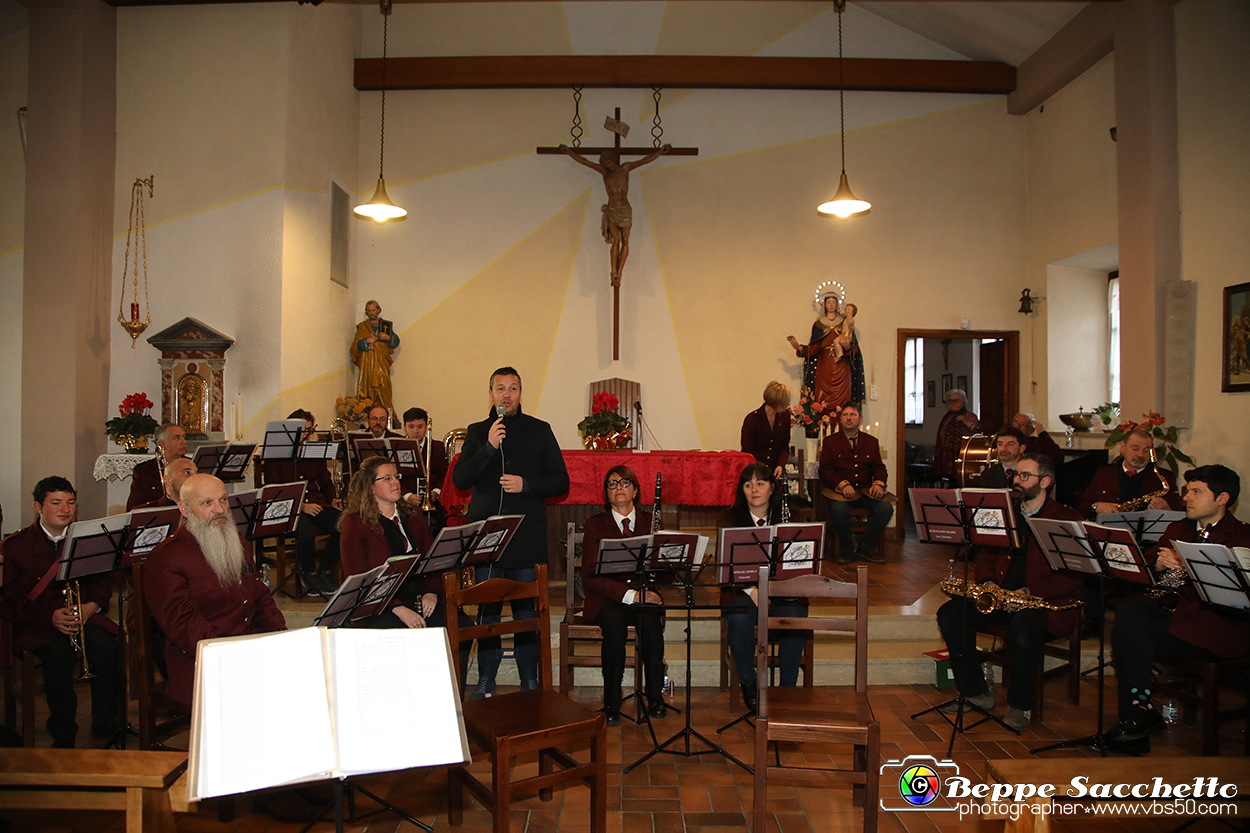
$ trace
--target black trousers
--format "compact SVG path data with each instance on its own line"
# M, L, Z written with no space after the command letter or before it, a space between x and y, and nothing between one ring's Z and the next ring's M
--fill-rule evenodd
M78 728L76 717L78 701L74 686L76 654L67 635L58 631L50 642L34 651L42 662L42 673L50 715L46 725L55 746L73 746ZM97 735L115 729L120 721L118 652L116 636L106 629L94 624L89 624L84 628L83 637L91 672L92 729Z
M1138 694L1151 687L1152 665L1155 658L1176 658L1183 657L1210 660L1218 659L1217 654L1175 636L1168 632L1173 616L1150 597L1138 596L1121 601L1115 609L1115 624L1111 633L1111 642L1117 682L1120 714L1124 716Z
M1011 662L1010 682L1007 693L1008 706L1022 710L1032 710L1036 683L1042 660L1045 642L1050 638L1047 621L1049 611L1032 609L1011 613L1000 611L984 614L977 611L974 604L963 598L952 598L940 607L937 613L938 624L949 651L952 671L957 685L964 696L971 697L984 694L988 689L981 664L976 658L976 627L985 624L1008 624L1007 647Z
M300 512L295 528L297 565L306 574L332 571L339 561L339 535L337 526L341 511L327 505L315 516ZM318 530L329 533L330 537L326 544L326 547L318 566L315 548L315 537Z
M619 602L605 601L593 621L602 630L601 656L605 707L610 711L619 711L622 699L622 683L625 665L625 645L628 625L634 625L638 641L635 649L641 651L645 676L645 690L648 700L653 704L663 701L664 651L662 613L659 609L648 606L625 605Z

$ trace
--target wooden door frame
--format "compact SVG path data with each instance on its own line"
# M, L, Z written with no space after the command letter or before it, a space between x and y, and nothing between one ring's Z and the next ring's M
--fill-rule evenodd
M905 347L907 338L967 340L976 339L1002 339L1006 345L1006 371L1004 381L1004 412L1012 417L1019 412L1019 342L1020 334L1018 330L1002 331L911 329L899 328L897 332L896 377L898 381L896 393L896 454L898 477L898 501L896 512L895 537L900 540L904 537L903 512L905 508L907 483L905 452L906 447L905 396Z

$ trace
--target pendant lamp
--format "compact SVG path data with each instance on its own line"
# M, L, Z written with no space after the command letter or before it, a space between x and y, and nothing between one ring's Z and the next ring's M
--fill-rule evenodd
M379 176L375 193L369 201L354 208L354 212L358 218L373 220L379 224L392 220L405 218L408 212L391 201L386 191L384 175L385 125L386 74L388 23L391 10L391 0L380 0L381 12L384 18L382 69L382 85Z
M818 213L843 219L867 212L872 208L870 203L855 196L848 183L845 166L845 127L844 104L843 50L842 35L842 14L845 8L846 0L835 0L834 7L838 17L838 48L840 124L841 160L841 174L837 191L832 199L818 206Z

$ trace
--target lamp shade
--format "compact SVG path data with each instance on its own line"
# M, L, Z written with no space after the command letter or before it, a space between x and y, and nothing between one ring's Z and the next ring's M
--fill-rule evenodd
M384 179L380 177L373 197L366 203L356 206L353 211L358 217L371 219L380 224L392 220L405 218L408 212L391 201L386 191Z
M855 196L851 190L845 172L840 175L839 185L837 191L832 199L818 206L818 212L823 215L841 218L846 218L867 212L872 208L870 203Z

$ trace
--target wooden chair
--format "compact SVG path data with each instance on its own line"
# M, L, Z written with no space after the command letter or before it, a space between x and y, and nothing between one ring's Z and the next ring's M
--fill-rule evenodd
M1037 673L1031 721L1039 723L1044 720L1044 686L1046 681L1063 677L1068 680L1068 703L1079 706L1081 671L1081 622L1079 618L1077 624L1069 635L1057 638L1046 643L1043 648L1042 669ZM1003 668L1004 686L1010 681L1011 661L1007 645L1008 624L989 624L980 626L975 630L995 637L995 645L991 650L981 652L981 661L988 661ZM1044 668L1045 657L1055 657L1064 661L1049 670Z
M137 658L136 676L133 682L139 708L139 748L143 750L165 749L160 739L176 733L190 725L190 705L182 703L166 694L166 683L158 678L151 640L154 622L143 591L143 563L135 563L132 567L133 594L131 603L134 609L136 625L133 635ZM164 722L157 722L157 709L169 711L174 715Z
M730 711L737 713L741 707L741 694L737 670L728 643L728 619L721 616L721 642L720 651L721 673L721 688L729 690ZM804 688L811 688L814 684L814 646L813 633L809 630L805 636L800 668L802 672L802 684ZM769 639L769 671L779 668L778 641L774 638Z
M812 575L784 581L769 581L767 566L760 569L758 631L765 636L784 629L839 631L855 635L855 679L853 693L841 688L782 688L763 684L767 679L767 639L760 639L756 654L757 673L761 682L755 734L754 765L753 831L762 833L766 830L767 786L770 779L811 784L852 783L854 805L863 807L863 830L874 833L877 827L880 744L880 727L874 716L867 695L867 628L868 624L867 567L859 565L855 584ZM849 744L853 749L852 769L837 769L777 764L770 767L768 744L777 741L800 743ZM856 606L854 619L810 616L803 618L775 618L767 616L769 596L853 600Z
M1246 716L1247 706L1221 711L1219 697L1221 687L1231 683L1239 683L1245 688L1247 673L1250 669L1250 659L1245 658L1213 661L1190 658L1155 659L1155 664L1165 672L1157 680L1156 702L1168 693L1184 704L1184 721L1191 725L1196 718L1201 721L1202 756L1217 756L1219 752L1219 725L1221 721ZM1250 755L1250 731L1245 736L1245 754Z
M607 782L606 717L552 690L549 606L546 565L539 564L534 583L492 579L462 590L453 572L444 575L448 638L454 647L465 641L506 634L535 633L538 643L540 688L462 703L465 728L470 741L490 754L492 769L491 783L483 783L464 767L452 768L448 775L448 820L453 827L462 824L465 789L492 813L494 833L508 833L513 799L538 794L543 801L550 800L555 784L584 784L590 788L590 831L600 833L606 830ZM536 618L460 627L456 611L465 606L535 597ZM512 758L538 753L539 775L513 780ZM564 750L589 744L589 762L579 762ZM464 679L457 680L463 690Z
M583 618L582 603L576 592L575 547L583 540L583 533L577 532L577 525L571 522L567 525L565 615L560 625L559 688L561 694L567 696L574 681L574 669L581 667L602 667L601 651L602 633L600 627ZM632 647L634 674L634 695L641 716L642 663L640 655L636 648L636 629L632 625L627 628L626 647ZM575 649L579 644L593 646L594 653L577 654Z

